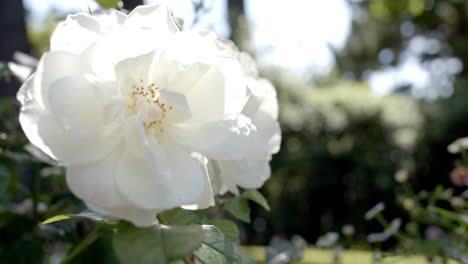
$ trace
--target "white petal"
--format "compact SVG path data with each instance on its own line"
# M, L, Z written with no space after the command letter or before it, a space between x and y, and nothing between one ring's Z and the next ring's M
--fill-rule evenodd
M271 156L279 151L281 142L281 130L278 121L268 114L262 111L258 111L252 118L252 123L257 127L257 132L251 139L251 141L248 145L248 149L245 158L256 160L269 160Z
M113 97L119 95L117 87L117 83L114 81L105 80L94 74L85 73L83 76L94 88L96 95L98 101L106 103Z
M250 117L254 115L258 111L262 111L268 114L274 118L274 119L278 119L278 101L276 91L272 84L268 80L264 79L258 79L248 78L247 81L249 89L252 93L247 103L242 111L244 114Z
M202 192L202 196L194 204L181 206L183 207L182 208L189 210L195 210L204 209L215 205L214 196L211 182L209 177L208 174L207 164L208 160L204 157L203 156L198 154L199 153L195 153L191 155L200 161L200 166L202 166L206 176L205 186L204 187L204 191Z
M112 152L117 145L121 143L122 137L119 129L101 131L98 135L92 138L78 140L76 136L71 136L65 132L60 124L50 116L46 114L37 113L24 113L21 123L26 134L37 134L47 148L43 148L33 141L30 141L53 158L61 161L67 164L83 164L93 162L102 159ZM34 132L26 132L30 130Z
M209 158L216 159L226 159L230 160L241 159L244 155L247 149L247 145L255 135L257 131L248 118L242 115L230 115L219 121L210 122L199 125L184 124L171 126L167 128L169 134L174 140L191 149L202 154Z
M48 90L52 83L56 81L65 77L77 75L83 72L86 68L82 62L80 57L74 54L68 52L62 51L52 52L46 53L42 56L39 62L36 75L36 78L40 78L40 85L33 88L38 91L34 93L37 101L43 107L47 105L47 98Z
M246 98L246 90L243 76L239 65L233 60L227 59L218 67L214 67L193 87L187 93L187 97L193 117L193 122L207 122L221 119L227 114L239 113L245 104Z
M167 90L184 94L198 83L209 70L212 65L208 63L204 63L199 61L186 62L182 61L177 58L180 54L176 56L172 56L168 50L165 50L158 53L158 55L155 59L155 64L151 72L154 81L158 86ZM177 53L181 53L180 49Z
M239 55L239 60L240 62L245 75L249 77L253 77L254 78L258 77L258 70L255 61L251 56L251 55L245 52L240 52Z
M120 91L123 96L127 96L131 91L133 85L141 86L145 88L150 84L149 73L152 64L154 59L155 53L151 52L146 54L132 58L126 59L119 62L115 67L115 75L116 75Z
M183 64L174 65L168 76L167 75L168 81L168 89L175 91L180 92L185 94L188 90L197 84L203 77L207 73L211 66L208 64L202 63L195 63L188 65L181 65Z
M172 109L166 113L167 122L176 123L183 122L191 118L191 111L187 102L186 97L182 94L176 92L164 90L160 92L160 99L172 107Z
M134 156L143 159L145 158L145 153L146 149L150 147L144 131L142 118L138 114L127 119L124 123L122 128L123 130L124 138L126 146L126 150L130 152Z
M106 156L120 141L120 135L117 130L111 131L100 131L95 137L84 140L78 140L79 137L71 131L65 132L62 126L52 117L50 113L46 110L37 102L35 93L37 90L39 77L35 74L28 79L23 85L18 93L18 99L22 105L19 118L22 128L29 140L37 147L54 159L62 161L66 163L80 164L98 160Z
M268 161L240 160L238 161L217 161L220 169L220 173L222 178L227 185L234 184L239 186L243 188L251 189L255 189L259 188L263 185L266 180L270 178L271 172L270 167Z
M51 51L57 51L59 50L72 52L76 54L79 54L96 40L101 29L97 17L92 16L85 13L78 13L67 17L65 21L58 24L51 37Z
M214 42L204 37L197 32L189 31L182 31L172 36L161 50L157 59L152 73L155 81L162 87L167 90L178 92L184 94L198 83L216 62L217 58L216 53L216 49Z
M103 105L98 99L94 88L87 80L80 76L71 76L57 80L49 87L47 99L48 99L50 110L53 115L62 125L64 130L70 132L69 135L78 135L78 137L87 137L94 136L102 127L103 119Z
M240 195L238 189L235 184L231 181L227 181L222 178L220 169L217 161L215 160L209 160L208 164L207 165L209 175L212 186L213 193L216 195L223 195L230 191L236 195Z
M67 167L66 179L69 187L75 195L84 200L103 207L113 207L122 204L124 201L118 192L114 182L114 176L116 172L115 164L120 160L121 153L120 149L113 152L106 158L93 163L82 165L71 165Z
M168 5L161 3L163 4L144 5L136 7L128 16L128 20L124 23L133 27L139 27L143 29L152 30L151 34L154 34L160 36L160 38L164 38L179 31L176 25L172 16Z
M116 10L112 10L95 16L90 15L86 13L81 13L69 15L65 21L58 24L51 37L51 50L56 51L60 50L64 51L68 51L76 54L80 54L92 45L101 40L103 35L109 35L117 33L124 23L127 17L126 15Z
M140 227L148 227L152 225L155 220L157 211L153 210L146 210L131 206L132 205L126 205L108 208L97 206L87 201L88 208L98 213L105 215L122 219L132 222L135 226Z
M123 157L117 165L117 171L116 178L119 189L125 196L137 206L141 208L152 209L167 209L172 208L186 204L192 204L199 200L204 189L206 179L206 175L199 163L195 158L191 157L190 153L183 149L175 143L169 141L159 145L153 138L148 138L140 131L144 131L143 125L140 120L136 125L138 126L134 135L136 144L143 145L144 151L144 155L133 155L129 153Z
M118 118L125 108L125 98L121 96L114 96L107 100L108 102L105 104L103 109L104 113L104 123L109 123L113 121L117 118Z
M40 78L36 75L38 74L34 74L28 78L21 87L17 95L17 99L22 105L19 116L19 120L22 128L26 136L32 144L39 148L45 153L54 159L57 159L53 154L49 147L45 144L39 133L38 128L38 123L42 116L46 115L45 109L37 102L38 94L38 87L40 87Z

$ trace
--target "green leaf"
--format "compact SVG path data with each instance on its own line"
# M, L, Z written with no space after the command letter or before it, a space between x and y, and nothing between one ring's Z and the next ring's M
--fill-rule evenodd
M253 264L254 262L247 257L238 252L238 251L234 246L231 240L229 240L218 228L214 227L209 230L206 236L205 240L203 241L202 246L193 253L198 261L198 262L203 264L220 263Z
M0 196L2 196L4 194L8 187L10 180L10 173L6 167L2 165L0 165Z
M66 220L74 218L73 217L69 215L59 215L52 217L42 222L42 224L47 224L59 221Z
M202 222L203 216L198 212L197 211L185 210L181 208L177 208L175 209L169 210L162 212L158 214L158 218L160 222L168 225L173 225L180 226L196 224L201 224Z
M253 189L248 189L243 192L241 196L255 202L256 203L262 206L265 210L270 211L270 208L267 201L263 195L262 193L257 190Z
M224 234L216 228L212 228L207 234L200 248L194 252L195 257L197 258L199 262L208 264L213 263L235 263L236 259L232 242L225 238Z
M106 224L113 225L118 223L118 220L116 219L101 215L97 213L93 212L89 210L86 210L78 214L72 214L58 215L50 218L42 222L42 224L47 224L59 221L72 219L77 218L86 218L97 222Z
M184 257L192 253L195 249L199 248L206 237L215 227L207 225L173 226L157 225L146 228L137 228L129 223L123 222L119 226L114 238L113 243L115 253L122 263L139 263L143 264L150 263L167 263L172 259Z
M227 220L212 220L208 221L208 223L216 227L223 233L225 237L231 241L236 241L239 237L239 231L237 225L231 221Z
M120 6L120 0L96 0L97 3L104 8L108 9L111 8L119 8Z
M223 206L225 210L226 210L234 216L239 219L245 222L250 223L250 209L248 204L246 200L241 198L230 198L226 200L225 199Z

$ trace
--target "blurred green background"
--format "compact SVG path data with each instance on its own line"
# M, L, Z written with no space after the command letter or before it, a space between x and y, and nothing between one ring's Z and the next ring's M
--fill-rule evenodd
M272 160L273 175L262 190L270 203L271 211L267 212L252 204L252 225L241 224L241 243L246 244L267 244L274 236L288 238L297 233L313 244L319 235L329 231L338 230L346 223L356 226L358 247L365 247L365 234L374 231L379 227L364 221L363 216L367 210L379 201L386 202L388 215L406 214L396 207L396 191L400 188L393 178L398 170L408 171L410 179L416 190L431 190L438 184L454 188L457 194L464 190L451 185L449 175L454 166L454 156L447 152L447 145L456 139L468 135L468 70L463 67L468 61L468 2L460 0L348 0L343 2L350 12L350 31L342 48L330 47L334 62L330 70L320 74L306 68L298 72L285 66L265 63L261 64L261 74L273 82L278 90L283 138L281 151ZM52 9L38 21L26 23L25 17L35 10L24 9L21 0L3 0L0 4L0 55L2 76L0 113L2 117L0 126L0 259L11 259L18 263L34 263L44 255L58 254L83 237L90 226L85 220L45 227L38 222L59 213L76 213L84 206L68 192L61 169L54 169L42 161L31 157L25 147L26 141L17 123L15 102L11 98L20 85L8 72L6 62L13 60L13 51L19 50L37 57L48 49L48 41L55 24L67 14L63 9ZM225 6L225 20L230 30L227 36L258 58L265 58L265 51L254 46L255 32L248 6L243 0L227 0ZM89 251L84 253L80 261L84 264L87 256L113 261L112 253L99 248L105 248L109 238L105 236ZM196 16L203 18L210 8L200 4L194 8ZM129 10L140 1L122 1ZM315 34L304 29L309 25L303 25L300 35ZM315 48L305 46L298 52L305 52ZM315 6L320 13L320 3ZM30 253L16 255L26 250Z

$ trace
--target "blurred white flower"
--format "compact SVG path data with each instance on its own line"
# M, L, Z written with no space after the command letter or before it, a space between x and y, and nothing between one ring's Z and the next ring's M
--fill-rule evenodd
M460 138L456 140L447 147L448 152L455 154L467 149L468 149L468 137L463 137L465 138Z
M387 240L388 238L387 234L384 232L380 232L382 233L372 233L367 236L367 239L369 243L383 242Z
M332 246L337 242L339 238L339 234L335 232L329 232L324 235L319 237L316 243L316 247L321 248L328 248Z
M408 179L408 172L405 170L399 170L395 175L395 180L399 183L403 183L407 181Z
M463 207L465 202L464 198L460 197L454 197L450 199L450 202L452 206L457 208L462 207Z
M377 204L367 212L366 211L365 218L366 220L370 220L374 218L377 214L381 213L385 208L385 204L382 202L380 202Z
M399 230L401 226L402 222L400 218L396 218L394 219L393 219L389 227L384 231L390 236L391 236L397 233Z
M397 218L393 220L392 221L388 227L382 232L378 233L373 233L369 234L367 238L368 242L373 243L379 242L383 242L387 240L398 232L401 226L402 222L400 218Z
M405 198L402 203L404 208L409 211L414 209L416 205L416 203L414 199L409 198Z
M245 78L247 88L250 95L246 104L242 111L243 114L251 119L253 125L257 128L257 132L249 144L246 155L239 159L214 159L210 161L211 165L209 167L214 179L215 192L222 194L229 191L235 194L239 193L237 186L248 189L253 189L260 188L267 179L269 179L271 172L269 164L273 154L277 153L280 149L281 137L281 132L278 120L278 104L276 91L271 82L263 78L259 77L257 67L252 57L248 54L244 52L240 52L232 41L225 40L219 40L218 45L229 55L237 58L241 64Z
M264 153L252 146L259 133L249 118L242 114L247 97L244 74L237 58L225 54L218 45L216 36L210 32L178 31L168 8L164 3L148 6L140 6L128 15L113 10L101 16L91 16L83 13L72 15L58 25L51 38L51 51L43 55L34 74L24 83L17 96L21 104L20 122L29 140L46 154L65 165L67 183L74 194L85 201L89 208L100 213L128 220L139 226L151 225L158 211L186 205L191 208L205 208L214 204L210 180L206 170L207 160L241 160L246 156L254 160L266 160Z
M351 236L354 235L355 231L355 227L353 225L347 224L342 227L342 233L347 236Z
M11 71L20 81L24 82L32 73L36 67L38 62L37 59L25 53L19 51L15 51L13 55L13 60L12 62L8 62L8 66Z

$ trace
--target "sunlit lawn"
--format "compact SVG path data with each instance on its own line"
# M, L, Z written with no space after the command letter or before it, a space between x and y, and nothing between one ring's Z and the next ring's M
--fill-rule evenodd
M313 248L308 248L305 253L304 257L301 263L314 264L327 264L331 261L332 251L330 250L325 250ZM343 253L341 260L343 264L371 264L371 252L367 251L353 250L349 251L349 250ZM406 257L401 256L397 257L388 257L381 263L386 264L423 264L427 263L423 257ZM265 248L258 246L249 246L247 247L241 247L241 250L247 255L260 263L264 263L265 257ZM455 264L457 262L448 262L451 264Z

